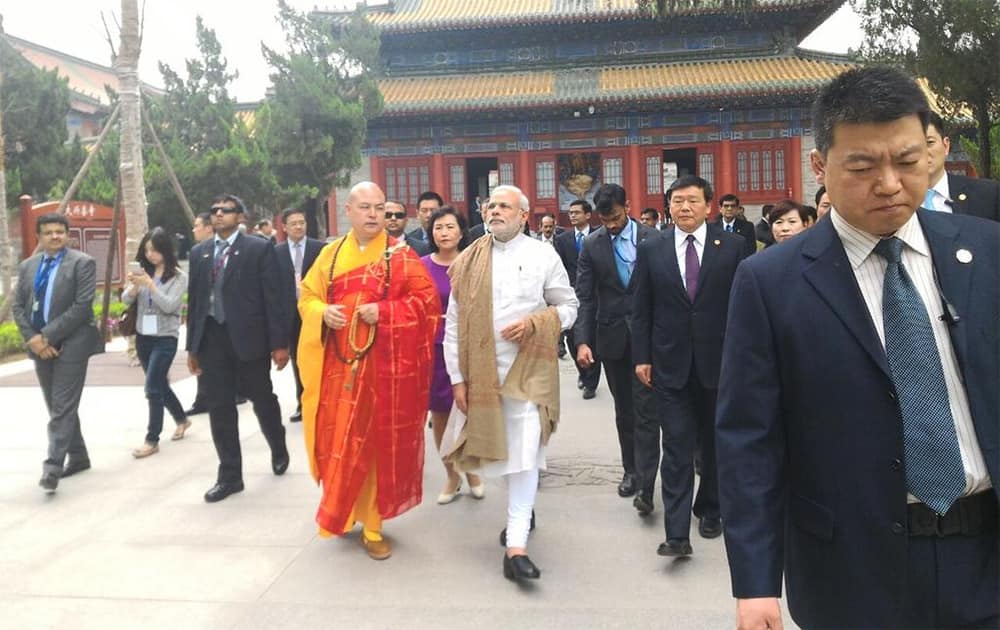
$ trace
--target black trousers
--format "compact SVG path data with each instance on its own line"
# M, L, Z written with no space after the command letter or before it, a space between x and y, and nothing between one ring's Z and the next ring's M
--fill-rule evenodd
M198 354L207 400L212 436L220 463L217 480L221 483L233 483L242 480L242 461L238 425L238 414L235 402L236 394L240 393L251 400L263 434L271 450L272 461L288 455L279 403L273 391L270 375L270 356L243 362L236 355L224 324L219 324L208 317L204 336Z
M301 322L295 317L290 332L290 360L296 385L296 401L297 405L296 410L297 413L301 412L301 399L303 392L303 388L297 363L297 348L299 341Z
M649 490L651 495L659 457L658 425L654 425L656 421L655 408L655 397L651 389L642 386L635 375L630 353L627 349L625 355L619 359L602 359L606 382L614 400L615 418L624 472L635 475L640 484L640 489L644 488L643 466L648 467L652 461L652 472ZM640 442L639 426L653 424L655 432L651 450L646 440Z
M909 628L1000 628L1000 585L997 580L1000 573L1000 549L996 521L991 528L977 535L927 536L912 536L908 539L906 580L907 584L903 626Z
M681 389L657 388L657 397L660 405L659 416L662 433L661 492L664 505L664 524L667 539L689 539L692 508L697 517L719 518L719 507L714 428L717 390L703 388L692 365L688 383ZM701 473L697 496L694 498L694 456L700 445Z
M582 381L584 389L597 389L600 380L601 370L601 364L599 360L589 367L583 368L576 362L577 346L572 327L566 333L570 351L570 355L577 369L580 381Z

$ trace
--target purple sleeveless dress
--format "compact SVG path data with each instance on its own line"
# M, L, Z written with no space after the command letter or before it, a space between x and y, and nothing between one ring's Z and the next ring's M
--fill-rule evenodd
M437 413L450 413L453 403L453 396L451 382L447 372L443 355L444 321L443 316L435 338L433 372L429 404L429 411ZM450 280L447 274L448 267L435 263L431 258L431 254L420 258L437 287L442 307L442 314L446 313L450 296Z

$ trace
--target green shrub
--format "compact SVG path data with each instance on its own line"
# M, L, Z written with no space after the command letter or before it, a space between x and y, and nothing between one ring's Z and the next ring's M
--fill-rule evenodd
M14 322L0 323L0 357L25 351L24 350L24 342Z

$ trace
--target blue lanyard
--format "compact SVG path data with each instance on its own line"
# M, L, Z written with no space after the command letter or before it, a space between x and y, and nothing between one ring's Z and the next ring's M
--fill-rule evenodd
M627 265L633 265L637 259L634 257L630 260L626 259L620 252L617 243L613 243L613 249L616 256L619 260ZM633 234L631 239L625 239L632 244L634 250L636 249L635 236L635 232L633 229ZM621 233L615 237L614 241L615 240L621 240Z
M143 289L147 295L147 302L150 308L153 304L152 295L152 291L149 289ZM162 280L154 277L154 282L157 287L162 287L164 284Z
M65 255L66 251L64 247L55 257L44 257L38 268L34 281L34 290L36 295L42 287L47 284L53 269L61 262Z

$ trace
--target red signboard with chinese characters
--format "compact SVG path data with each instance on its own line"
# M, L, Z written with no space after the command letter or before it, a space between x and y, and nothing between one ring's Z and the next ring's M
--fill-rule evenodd
M125 227L124 216L120 220L117 238L112 238L113 208L85 201L70 201L67 205L64 213L70 223L69 246L85 252L95 258L97 267L97 284L103 285L106 271L108 247L115 246L115 256L111 279L113 285L121 284L125 266L122 260L125 241ZM33 206L32 197L25 195L20 198L20 226L22 249L21 258L27 258L33 253L37 245L35 224L38 216L58 211L59 202L53 201Z

